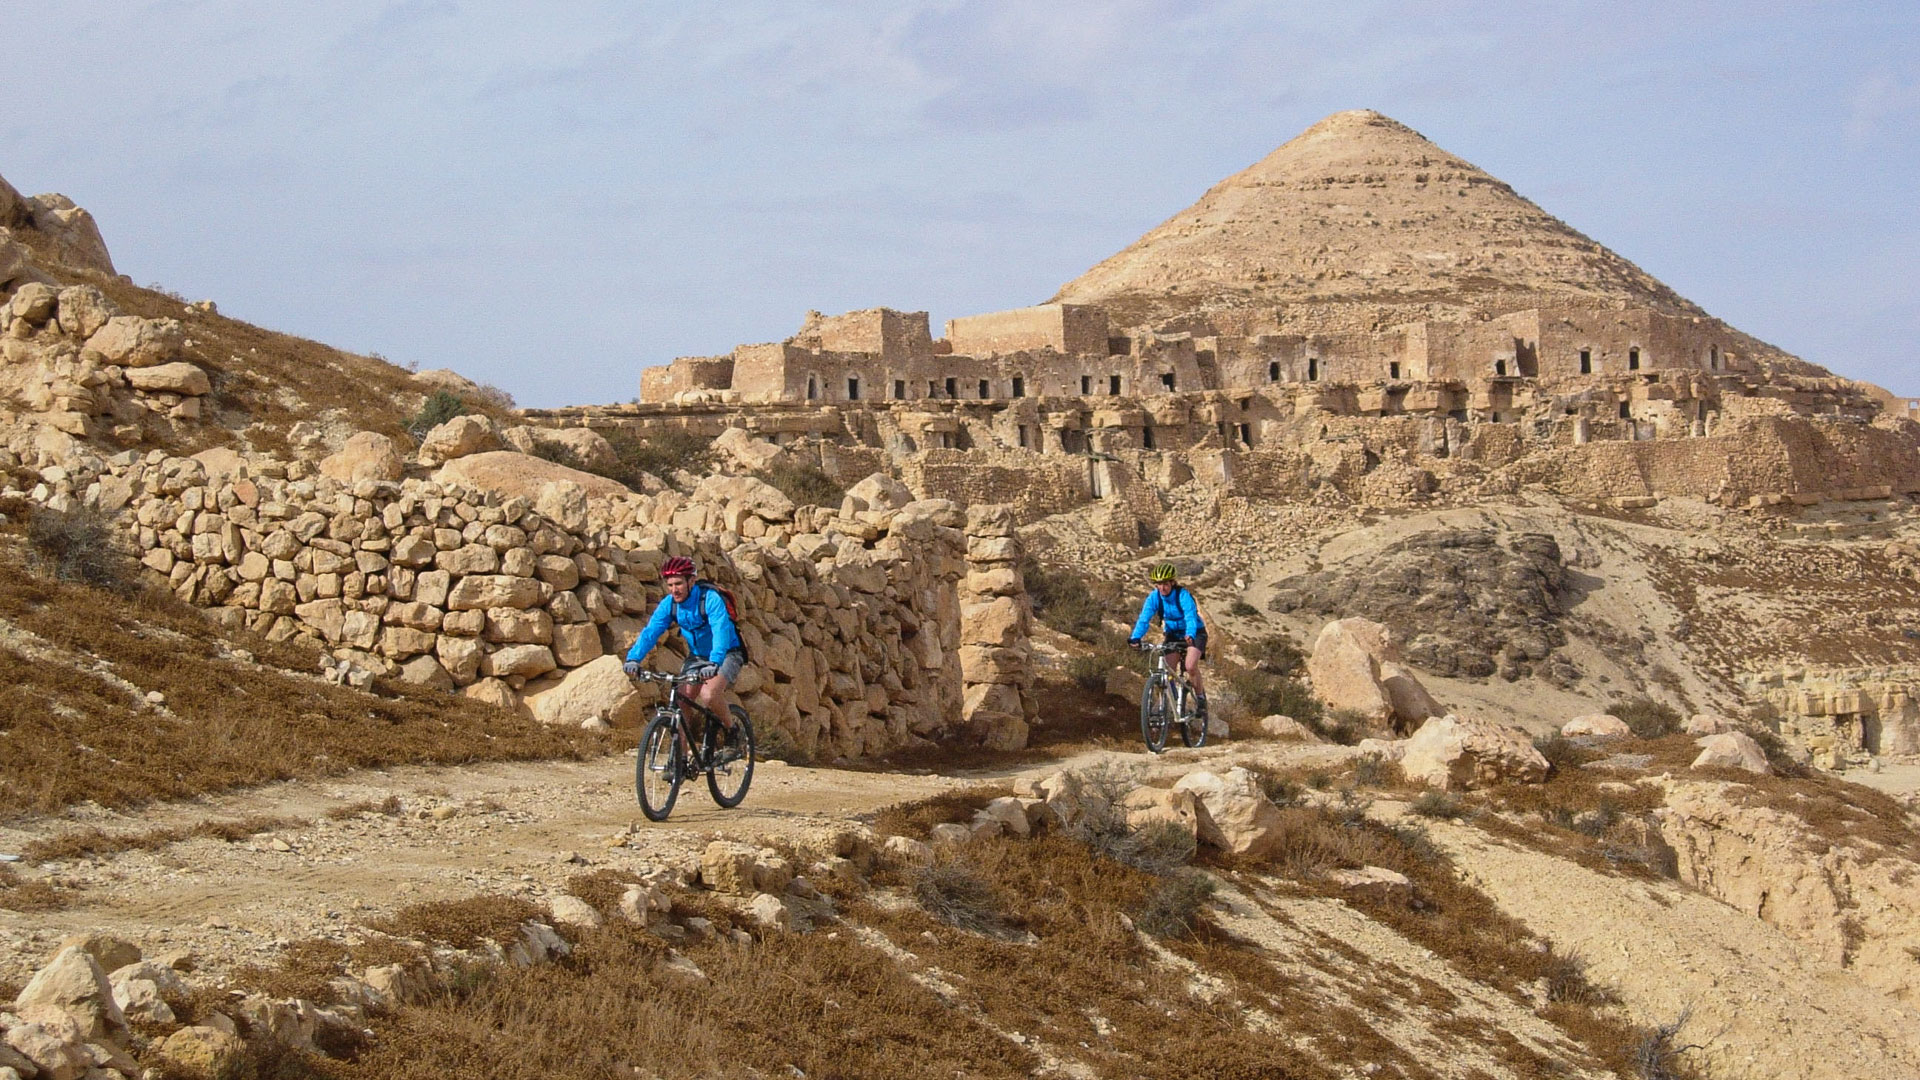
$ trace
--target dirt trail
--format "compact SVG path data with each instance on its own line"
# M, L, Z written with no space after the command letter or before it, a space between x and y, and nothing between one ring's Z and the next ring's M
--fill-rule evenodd
M617 755L590 762L513 763L362 771L326 780L286 782L231 795L153 806L125 814L86 807L58 817L0 828L0 852L20 852L30 844L90 827L120 835L266 816L300 823L240 840L192 839L157 848L50 862L46 868L57 884L79 890L75 903L61 911L29 914L0 910L0 979L22 980L70 933L98 929L120 934L156 955L188 950L211 971L270 959L287 942L350 926L411 903L486 893L512 893L536 899L563 891L568 877L601 869L639 871L696 855L713 836L789 836L960 786L1083 766L1106 757L1153 771L1186 771L1202 760L1219 764L1282 752L1274 743L1239 743L1199 750L1176 750L1151 761L1141 753L1094 751L1063 759L945 776L796 767L775 761L759 762L747 802L733 811L717 809L701 782L684 787L668 823L646 822L633 797L633 756ZM392 796L399 798L402 812L327 816L355 806L379 804ZM1303 758L1344 756L1345 749L1296 747L1284 753Z

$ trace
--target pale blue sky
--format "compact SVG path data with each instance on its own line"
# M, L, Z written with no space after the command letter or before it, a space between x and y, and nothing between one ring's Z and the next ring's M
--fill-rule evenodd
M535 406L629 400L644 365L792 334L804 312L885 305L952 316L1034 303L1322 116L1345 108L1378 108L1475 163L1736 326L1843 373L1920 396L1920 4L1241 2L580 3L4 0L0 7L0 174L26 192L62 191L96 213L120 270L260 324L426 368L450 366Z

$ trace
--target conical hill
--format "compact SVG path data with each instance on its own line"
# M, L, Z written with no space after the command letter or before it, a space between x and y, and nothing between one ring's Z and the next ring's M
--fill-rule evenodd
M1499 180L1382 114L1363 110L1330 115L1252 166L1220 182L1195 203L1059 290L1055 301L1104 304L1117 326L1168 325L1199 316L1220 329L1369 330L1421 318L1461 319L1543 303L1632 304L1678 315L1705 315L1699 308L1628 261L1558 220Z

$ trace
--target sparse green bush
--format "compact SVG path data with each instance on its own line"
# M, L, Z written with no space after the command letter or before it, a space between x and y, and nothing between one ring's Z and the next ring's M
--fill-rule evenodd
M1118 601L1118 591L1072 569L1049 567L1029 555L1021 564L1022 576L1036 617L1055 630L1091 644L1101 644L1106 636L1101 628L1106 614Z
M1299 680L1289 676L1272 674L1252 668L1225 669L1226 683L1252 718L1278 714L1291 716L1323 736L1331 738L1322 723L1325 713L1324 707Z
M1268 674L1280 676L1294 676L1304 667L1305 654L1289 636L1282 634L1273 634L1249 642L1242 647L1242 652L1255 669Z
M458 416L466 414L469 410L463 398L445 389L438 389L428 396L418 412L405 423L406 432L417 441L434 428Z
M1241 598L1236 597L1228 607L1229 614L1238 617L1258 617L1260 613L1255 607Z
M1645 739L1655 739L1680 731L1682 718L1677 710L1670 706L1646 697L1641 697L1614 704L1609 711L1628 725L1635 736Z
M665 479L670 478L676 470L683 469L696 473L704 471L711 462L711 439L676 429L653 429L641 435L625 431L614 431L605 434L618 462L617 468L606 471L610 478L638 490L641 474L650 474Z
M134 587L130 559L116 547L117 531L110 519L94 510L81 508L65 513L42 507L33 513L28 524L28 536L31 549L31 564L38 570L61 581L80 584L117 593L129 593Z
M1377 788L1394 786L1405 781L1398 763L1387 760L1379 754L1370 753L1358 758L1353 765L1352 778L1356 786Z
M845 497L845 486L836 481L817 466L808 463L777 460L767 469L757 474L764 481L780 491L796 504L837 508Z

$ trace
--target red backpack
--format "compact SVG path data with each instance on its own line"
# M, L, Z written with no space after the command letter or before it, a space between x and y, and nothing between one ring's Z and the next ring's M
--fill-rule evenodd
M734 593L730 590L707 579L696 579L696 586L717 592L722 598L728 617L734 624L737 636L740 640L740 646L743 656L749 663L752 659L747 648L744 635L741 631L741 622L740 607Z

